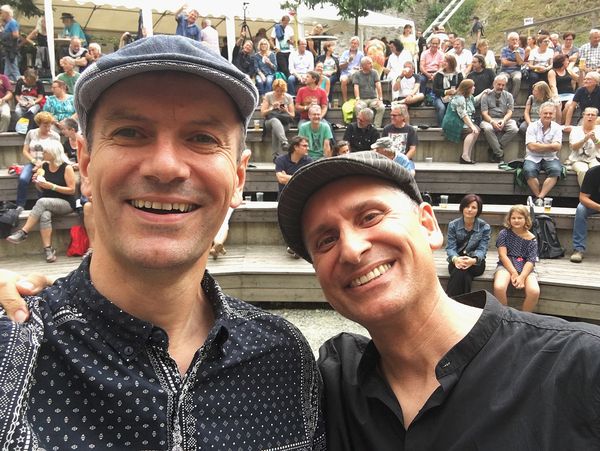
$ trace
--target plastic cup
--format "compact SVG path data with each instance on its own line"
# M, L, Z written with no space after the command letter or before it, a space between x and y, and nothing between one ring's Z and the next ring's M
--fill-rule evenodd
M431 157L426 157L425 160L427 164L429 164L433 163L433 158Z
M256 195L256 199L259 203L260 202L264 201L264 193L262 192L257 192Z
M251 203L252 197L250 196L245 196L244 198L245 202L249 203L250 201Z
M335 98L333 100L333 107L337 109L338 107L339 109L339 99Z
M547 197L544 199L543 205L544 203L544 212L546 213L550 213L551 211L552 204L553 200L553 198Z
M448 204L449 195L441 195L440 198L440 207L443 208L447 208Z
M254 129L257 130L260 128L260 120L256 119L255 119L253 123Z

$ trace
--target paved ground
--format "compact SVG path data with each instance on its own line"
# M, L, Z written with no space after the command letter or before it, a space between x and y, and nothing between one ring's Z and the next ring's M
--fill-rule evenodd
M270 309L269 307L268 311L282 316L299 328L307 339L316 357L318 354L318 349L323 342L329 338L342 332L350 332L368 335L367 331L359 325L344 318L336 312L332 310L323 308L305 308L283 309Z

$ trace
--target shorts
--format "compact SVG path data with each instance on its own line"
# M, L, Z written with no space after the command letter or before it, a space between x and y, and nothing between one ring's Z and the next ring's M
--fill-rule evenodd
M562 170L562 166L559 159L547 160L543 159L538 163L525 159L523 166L523 172L526 179L533 178L537 178L541 170L545 171L548 177L560 177Z

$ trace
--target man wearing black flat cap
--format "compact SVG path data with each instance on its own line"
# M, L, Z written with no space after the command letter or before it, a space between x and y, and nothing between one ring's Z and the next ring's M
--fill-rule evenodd
M600 327L521 312L501 305L491 294L482 291L462 297L460 303L446 296L437 275L433 251L442 247L443 237L431 206L423 201L415 181L404 168L373 152L358 152L316 161L297 171L280 194L278 213L280 227L289 248L312 264L327 301L342 315L366 327L372 339L345 332L327 341L320 349L319 364L324 381L327 404L327 444L330 451L474 450L505 451L600 449L600 431L596 417L600 409Z

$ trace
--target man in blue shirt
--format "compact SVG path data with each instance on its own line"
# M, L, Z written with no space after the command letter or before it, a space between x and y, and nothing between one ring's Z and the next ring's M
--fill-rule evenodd
M5 54L4 57L4 73L12 82L16 82L21 76L18 66L18 53L17 49L19 34L19 25L13 17L13 9L8 5L4 5L0 7L0 13L4 26L4 30L2 33L2 42Z
M199 16L198 11L194 9L190 10L187 14L183 12L186 5L182 5L175 13L175 19L177 23L176 35L184 36L197 41L201 41L202 33L201 29L196 23Z

